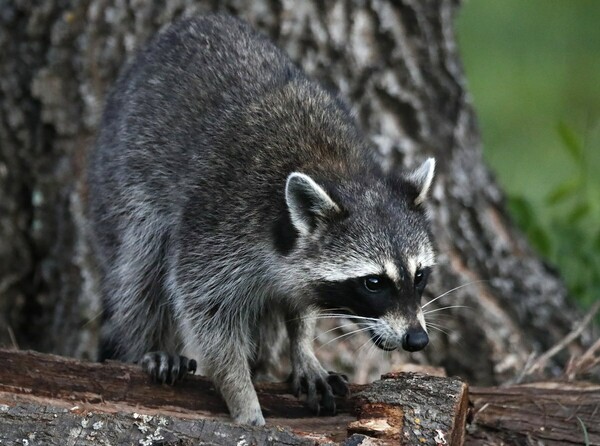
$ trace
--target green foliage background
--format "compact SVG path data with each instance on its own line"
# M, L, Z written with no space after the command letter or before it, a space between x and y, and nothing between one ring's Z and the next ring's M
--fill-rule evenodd
M472 0L464 3L458 25L459 39L470 89L478 112L484 145L484 154L507 193L513 217L526 233L535 248L562 272L573 296L586 306L600 298L600 0L504 0L494 1Z

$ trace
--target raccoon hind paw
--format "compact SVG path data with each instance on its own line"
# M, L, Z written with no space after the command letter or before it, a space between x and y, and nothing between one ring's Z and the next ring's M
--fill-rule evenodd
M194 359L189 359L185 356L175 355L160 351L146 353L141 359L140 364L143 370L156 382L173 385L178 381L183 380L187 374L195 374L198 365Z

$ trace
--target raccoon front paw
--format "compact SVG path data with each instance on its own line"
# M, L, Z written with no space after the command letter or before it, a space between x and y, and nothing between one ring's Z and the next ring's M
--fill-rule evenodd
M326 379L328 383L331 387L334 395L342 397L348 397L350 394L349 383L347 375L331 371L328 371L328 375Z
M150 352L144 355L140 362L142 368L155 382L166 383L172 385L181 380L188 374L194 374L197 368L197 364L195 360L179 355L172 355L165 352L157 351L159 352Z
M253 426L264 426L266 423L261 411L259 408L258 412L254 411L247 413L243 413L237 416L233 416L233 421L238 424Z
M317 415L328 415L332 416L336 414L336 407L334 395L339 396L348 396L349 390L347 376L333 372L326 372L328 373L303 371L299 373L292 373L288 380L291 384L293 394L297 397L305 393L307 397L307 403L310 409Z

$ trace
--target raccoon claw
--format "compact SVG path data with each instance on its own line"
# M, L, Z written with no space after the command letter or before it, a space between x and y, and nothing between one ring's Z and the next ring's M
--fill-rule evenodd
M308 407L317 415L332 416L336 414L335 394L344 396L348 394L347 381L343 380L342 375L335 374L330 372L329 375L308 377L306 376L298 377L292 374L288 380L291 384L292 388L292 392L297 398L302 394L306 394Z
M348 379L347 375L329 371L326 379L328 384L330 385L334 395L338 396L345 397L349 396L350 392L348 384Z
M151 352L144 355L140 363L143 370L151 377L153 381L158 382L163 384L167 383L173 386L177 381L181 381L187 374L194 374L197 368L197 364L195 360L183 356L175 355L171 355L165 352Z

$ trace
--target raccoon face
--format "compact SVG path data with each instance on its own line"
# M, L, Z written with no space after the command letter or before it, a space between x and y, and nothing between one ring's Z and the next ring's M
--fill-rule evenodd
M369 319L357 319L359 326L368 328L373 342L383 350L392 350L401 347L409 351L415 351L420 350L428 344L428 338L420 306L421 297L430 271L430 267L426 267L415 272L414 278L403 276L400 281L394 280L386 275L370 275L338 282L325 282L317 286L318 299L321 306L328 309L335 309Z
M295 256L304 277L312 276L311 286L315 304L321 308L357 316L358 324L368 329L375 344L386 351L401 348L410 351L420 350L428 344L428 338L420 303L434 260L434 255L425 210L423 206L432 182L435 162L431 158L412 173L401 179L389 180L382 178L378 181L372 179L344 184L327 184L323 187L309 176L294 172L287 178L286 199L291 220L298 233L295 250Z

